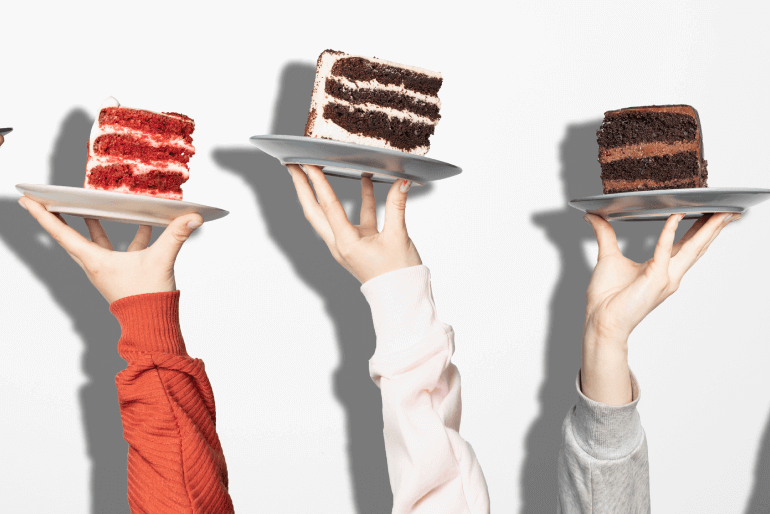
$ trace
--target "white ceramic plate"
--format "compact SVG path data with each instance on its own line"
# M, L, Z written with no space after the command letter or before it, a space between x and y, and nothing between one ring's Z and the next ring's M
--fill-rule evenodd
M48 185L16 184L17 191L44 205L48 211L82 217L126 223L164 227L179 216L195 212L200 214L206 222L225 217L229 212L221 209L188 202L129 194L62 186Z
M697 218L706 213L725 212L743 213L750 207L770 199L770 189L750 188L691 188L689 189L678 189L609 194L571 200L568 204L577 209L602 216L609 221L629 221L662 220L675 213L685 213L685 219Z
M310 164L320 166L327 175L358 179L366 175L374 182L382 182L391 183L400 179L406 179L420 185L426 182L447 178L461 173L462 169L454 165L426 157L409 154L404 152L330 140L299 136L262 135L250 137L250 141L264 152L276 158L283 164Z

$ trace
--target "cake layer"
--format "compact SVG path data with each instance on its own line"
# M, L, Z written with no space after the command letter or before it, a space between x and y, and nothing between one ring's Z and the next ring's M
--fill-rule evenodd
M105 132L110 127L117 127L121 130L130 129L149 135L161 136L165 138L176 138L180 137L188 144L192 143L191 135L194 130L194 122L186 116L176 113L168 113L160 114L142 110L123 107L106 107L100 111L98 120L100 128Z
M133 159L148 162L161 162L170 161L187 164L192 155L182 147L162 144L158 146L143 144L135 138L127 135L115 134L102 134L92 144L92 151L95 156L103 155L119 157L125 159Z
M344 77L352 81L358 81L362 82L375 81L385 85L398 85L414 91L428 95L436 95L441 87L443 78L429 75L422 70L418 71L414 68L409 69L394 63L386 63L355 56L339 58L334 64L331 70L331 75Z
M659 141L670 143L681 141L692 141L698 139L698 124L696 118L685 114L669 112L650 112L634 110L629 112L606 117L597 134L597 138L600 148L610 148L628 145Z
M326 79L325 92L331 97L342 100L354 105L364 105L369 104L392 109L410 112L433 121L440 120L439 105L401 94L396 91L388 90L350 87L334 79Z
M386 114L374 111L368 111L357 107L353 108L335 103L325 105L324 117L349 132L373 138L379 138L388 142L393 147L405 151L429 145L429 137L434 133L434 126L422 123L391 117Z
M636 159L658 155L669 155L681 152L695 152L700 149L700 145L698 141L685 142L665 143L661 142L645 143L635 145L631 145L600 150L599 159L599 163L606 163L621 159L632 158Z
M699 158L698 153L693 151L635 159L631 158L621 159L602 164L602 177L603 190L605 194L620 192L707 187L707 172L706 163Z
M156 170L140 174L134 174L132 166L125 164L116 164L107 166L99 165L91 169L88 177L87 184L90 188L106 190L118 190L139 194L151 192L158 193L162 192L169 193L181 200L182 196L181 185L188 179L179 173L172 173Z
M663 183L650 179L624 180L611 180L603 183L603 194L610 194L628 192L676 189L697 188L697 180L693 177L682 179Z

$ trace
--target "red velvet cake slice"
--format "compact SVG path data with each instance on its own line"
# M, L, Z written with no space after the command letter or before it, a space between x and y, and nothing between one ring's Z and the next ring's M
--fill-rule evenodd
M701 128L697 110L687 105L635 107L606 112L604 121L597 133L603 190L604 194L637 191L707 187L707 163L704 159Z
M189 179L188 161L195 153L191 135L194 130L194 121L185 115L174 113L156 113L151 111L122 107L116 99L109 97L102 105L97 119L93 125L88 146L88 156L84 188L182 200L181 185Z

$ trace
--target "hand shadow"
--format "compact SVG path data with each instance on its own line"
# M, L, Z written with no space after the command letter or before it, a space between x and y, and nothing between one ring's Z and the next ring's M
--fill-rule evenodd
M317 235L305 218L288 171L274 158L253 147L217 148L212 155L216 163L243 178L253 189L262 216L267 222L270 236L290 261L299 277L325 300L326 310L333 321L341 356L341 363L334 376L334 393L345 409L348 441L348 459L356 509L360 513L391 513L392 503L384 447L381 396L368 375L368 360L374 352L375 333L372 326L370 309L359 289L360 283L334 260L325 244ZM279 96L275 104L271 133L283 135L302 135L307 117L315 74L315 64L291 62L284 67L280 82ZM353 202L357 213L360 208L361 181L331 177L330 182L343 205ZM429 192L432 186L426 185L410 189L410 201ZM375 191L380 206L390 185L375 184Z
M546 231L548 238L559 252L561 267L560 275L551 300L548 335L546 340L545 377L539 393L540 409L539 416L530 427L526 440L527 453L521 478L522 496L521 513L555 512L557 492L557 457L561 442L561 426L566 415L576 399L575 382L581 359L581 343L586 303L585 295L595 264L587 262L583 246L587 243L596 243L591 226L583 220L582 213L566 204L569 200L599 194L601 187L596 134L602 119L567 126L566 136L560 147L562 177L564 188L564 207L558 210L535 213L532 218L533 223ZM625 256L637 262L643 262L651 258L664 222L614 222L613 226ZM678 237L692 224L680 224Z
M121 334L120 326L108 309L108 303L90 283L81 269L70 257L17 202L17 198L0 198L0 235L7 245L49 290L53 298L74 323L74 329L84 342L83 371L88 380L79 392L88 453L91 463L91 513L130 514L126 493L127 482L126 471L127 444L123 438L119 407L114 376L126 366L117 352L117 343ZM81 109L73 109L64 120L50 160L50 184L82 188L85 173L88 139L93 120ZM116 250L125 250L136 232L138 226L111 222L102 222ZM85 224L80 218L65 216L67 223L88 238ZM44 351L47 346L60 344L55 340L33 342ZM153 234L153 242L161 231L156 229ZM43 312L41 322L46 318Z
M770 418L769 418L764 431L762 439L761 448L757 457L754 474L754 485L744 514L767 514L770 510Z

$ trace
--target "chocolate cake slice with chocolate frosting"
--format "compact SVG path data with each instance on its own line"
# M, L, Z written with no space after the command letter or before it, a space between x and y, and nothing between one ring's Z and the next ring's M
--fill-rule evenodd
M349 55L339 51L327 50L319 56L310 110L305 130L305 136L360 144L396 150L423 156L429 150L429 140L440 118L439 112L441 104L437 94L442 84L441 74L415 67L398 64L380 59Z
M707 187L707 163L704 159L701 127L697 111L689 105L666 105L628 108L606 112L604 121L597 133L603 190L604 194L638 191Z

